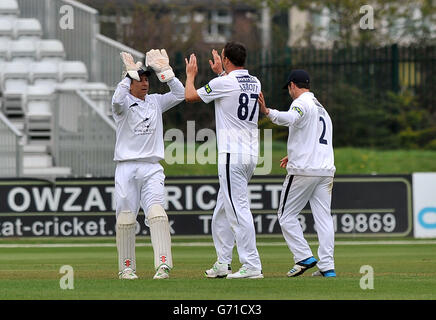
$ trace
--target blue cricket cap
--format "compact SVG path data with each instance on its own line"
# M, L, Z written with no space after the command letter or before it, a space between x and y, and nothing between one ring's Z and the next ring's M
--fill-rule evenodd
M301 69L295 69L297 70L292 70L288 77L286 84L283 87L283 89L287 89L288 85L292 82L297 83L310 83L310 79L309 75L305 70Z

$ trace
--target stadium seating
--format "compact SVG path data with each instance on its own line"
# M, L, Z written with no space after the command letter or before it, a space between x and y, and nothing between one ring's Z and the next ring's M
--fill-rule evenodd
M54 62L43 61L41 62L34 62L29 65L29 74L31 75L32 83L35 85L40 85L44 84L46 85L50 85L54 87L58 81L59 77L58 64Z
M79 61L63 61L65 62L60 62L58 66L59 70L59 78L60 82L67 83L75 83L80 84L86 82L88 78L87 70L85 64Z
M11 61L17 61L28 62L35 61L36 59L36 46L35 41L34 41L30 39L23 39L25 40L20 40L10 41L9 43L10 53L9 53Z
M9 51L9 41L8 39L4 39L0 37L0 62L8 61L10 60Z
M24 104L23 93L27 91L27 87L29 82L29 76L28 69L25 63L21 62L10 62L5 64L4 62L0 76L1 81L0 86L3 92L3 111L7 116L20 117L24 116Z
M25 122L26 134L30 145L33 141L37 141L43 144L49 144L52 137L52 122L53 114L51 109L52 107L52 102L54 98L54 86L49 84L44 85L32 85L27 88Z
M14 0L1 0L0 3L0 16L4 18L15 18L19 15L20 11L19 10L18 3Z
M15 18L1 17L0 15L0 37L9 39L13 40L24 39L32 39L37 40L41 38L43 34L42 29L40 22L36 19L30 18Z
M78 61L65 61L66 56L63 44L57 39L41 39L43 34L40 22L36 19L28 18L19 18L19 9L16 0L0 0L0 109L18 129L25 134L25 145L23 149L23 175L42 176L71 175L71 168L54 167L50 148L52 139L53 117L52 109L56 84L61 83L86 83L88 77L85 65Z
M37 60L42 61L52 61L59 62L65 59L66 56L63 44L58 40L42 40L37 42Z
M57 39L45 39L40 20L33 18L26 18L20 17L20 11L17 0L0 0L0 112L6 115L11 123L24 134L23 161L23 174L39 177L67 176L72 173L71 168L59 167L54 166L52 153L53 139L54 117L57 106L59 92L71 92L82 91L97 108L107 115L110 102L109 90L105 83L90 83L87 67L82 61L69 61L63 43Z
M43 40L27 38L16 40L0 36L0 62L13 61L43 61L41 60L60 62L64 60L66 56L63 45L59 40Z
M14 28L13 21L10 19L5 18L1 18L0 21L0 37L3 39L11 39L13 38L13 34Z
M33 39L37 40L41 38L43 33L42 34L42 29L41 25L37 19L17 19L14 21L13 38L16 39Z

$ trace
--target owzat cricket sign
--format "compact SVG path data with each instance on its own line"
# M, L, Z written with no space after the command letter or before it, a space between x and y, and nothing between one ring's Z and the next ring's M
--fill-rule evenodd
M113 236L115 232L115 214L114 183L112 178L105 179L58 179L54 183L43 180L25 179L0 179L0 237L34 236ZM332 215L337 236L408 236L412 230L412 211L411 176L335 176L332 197ZM169 217L171 235L210 235L212 214L215 207L219 184L215 177L197 177L193 178L166 178L166 199L165 208ZM249 184L248 191L255 227L257 234L281 234L281 228L276 214L279 203L284 177L254 177ZM308 204L299 216L299 220L305 234L316 234L316 227ZM149 235L149 230L144 224L144 214L140 212L136 231L137 235Z

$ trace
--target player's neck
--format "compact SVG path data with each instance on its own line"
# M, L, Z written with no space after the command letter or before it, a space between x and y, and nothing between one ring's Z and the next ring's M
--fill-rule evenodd
M230 65L226 67L226 73L228 74L233 71L237 70L241 70L246 68L244 67L237 67L233 65Z
M301 89L297 91L294 99L296 99L300 97L303 93L309 92L309 89Z

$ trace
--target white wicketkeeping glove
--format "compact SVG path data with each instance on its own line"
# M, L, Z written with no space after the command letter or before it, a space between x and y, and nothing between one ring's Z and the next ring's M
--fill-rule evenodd
M169 63L169 58L165 49L157 50L159 49L152 49L146 53L146 67L150 66L155 72L157 76L161 82L167 82L175 77L175 75Z
M131 54L125 52L121 52L120 55L122 60L124 64L124 69L122 73L122 78L126 77L127 74L133 79L140 81L140 78L137 71L142 67L142 62L138 61L135 65L133 58Z

